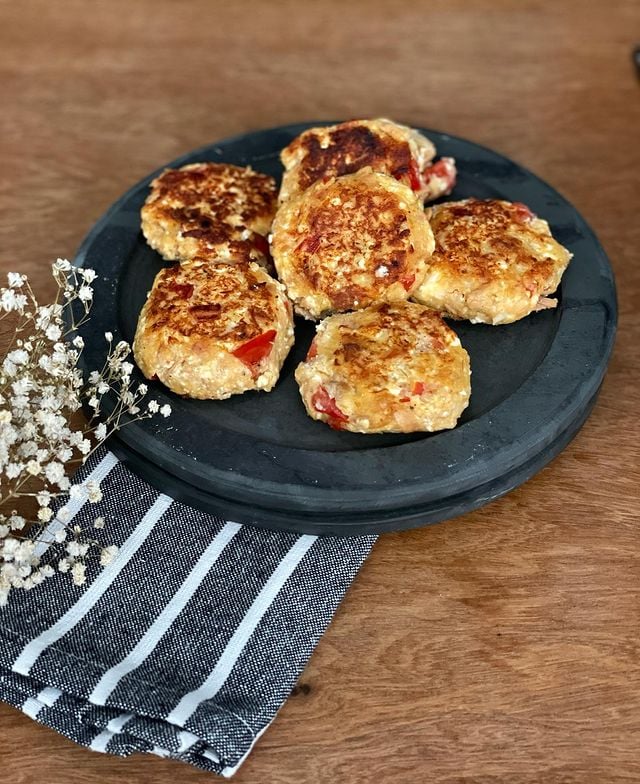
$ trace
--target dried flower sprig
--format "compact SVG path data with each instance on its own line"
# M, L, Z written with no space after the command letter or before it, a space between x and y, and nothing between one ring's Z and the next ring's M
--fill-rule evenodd
M70 514L64 505L57 511L55 533L47 529L54 517L52 502L82 496L90 503L98 503L103 495L95 481L71 486L70 469L87 458L114 431L128 423L156 415L170 416L170 407L153 401L143 402L148 390L145 384L132 384L133 365L127 359L131 350L126 342L113 343L113 336L107 332L108 354L102 370L90 372L86 382L77 365L85 344L77 329L88 320L93 300L92 284L96 277L94 270L74 268L67 260L59 259L51 266L58 293L53 304L40 306L25 275L8 273L8 286L0 289L0 319L13 318L15 327L12 340L0 367L0 605L6 603L11 589L30 589L58 571L70 573L76 585L84 584L87 558L96 555L104 566L118 553L114 546L104 546L80 527L68 525ZM18 499L33 498L38 510L31 516L19 515L14 506ZM87 421L78 414L85 403L91 413ZM103 528L104 520L98 516L93 527ZM108 413L103 405L106 395L111 396ZM41 546L52 539L58 547L49 548Z

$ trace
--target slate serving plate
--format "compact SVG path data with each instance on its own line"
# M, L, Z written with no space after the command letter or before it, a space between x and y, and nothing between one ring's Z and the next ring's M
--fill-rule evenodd
M283 368L281 379L272 393L249 393L222 401L198 401L179 398L157 383L149 382L150 395L174 409L170 419L154 419L128 425L111 440L110 447L134 471L172 497L223 517L264 527L320 534L354 535L406 528L436 522L476 508L520 485L557 455L578 431L593 406L612 351L617 319L615 284L606 255L587 223L561 195L534 175L500 154L460 138L424 129L437 146L438 154L456 157L460 179L449 199L473 197L522 201L550 223L554 236L575 254L562 282L557 310L539 312L515 324L496 327L452 322L472 360L472 393L470 405L455 429L438 433L362 435L335 431L307 417L292 373L303 358L316 328L302 319L296 322L296 343ZM122 196L101 218L81 245L75 264L94 268L98 274L93 318L81 329L86 345L82 360L86 371L102 366L106 349L103 332L112 331L116 340L133 341L138 315L157 272L168 263L147 246L140 230L139 213L155 171ZM306 123L273 128L228 139L187 154L166 165L173 167L206 160L246 165L280 178L279 151L305 128L323 123ZM137 368L134 380L144 381Z

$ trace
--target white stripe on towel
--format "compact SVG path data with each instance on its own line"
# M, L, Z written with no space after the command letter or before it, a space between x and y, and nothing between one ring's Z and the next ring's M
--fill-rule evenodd
M234 536L242 528L238 523L228 522L213 539L182 584L165 607L138 642L125 658L105 672L89 696L91 702L98 705L103 705L124 676L141 665L153 651L160 640L192 597L213 565Z
M285 583L317 538L316 536L302 535L290 549L261 590L226 646L213 670L201 686L184 696L167 717L167 721L182 727L201 702L214 696L220 690L242 652L251 635Z
M89 747L91 750L105 753L109 742L125 725L134 715L129 713L127 714L122 714L110 720L105 729L94 738Z
M171 505L173 499L161 494L145 515L129 537L122 545L116 557L108 567L101 571L77 602L54 624L26 645L12 666L12 670L23 675L28 675L32 666L45 649L59 640L79 623L100 599L144 542L158 520Z
M192 746L201 740L197 735L186 730L179 730L177 736L179 741L178 754L182 753Z
M45 688L39 693L37 697L30 697L24 701L21 709L24 714L25 712L30 719L35 719L43 708L50 708L57 699L63 695L60 689L54 689L53 686L45 686Z

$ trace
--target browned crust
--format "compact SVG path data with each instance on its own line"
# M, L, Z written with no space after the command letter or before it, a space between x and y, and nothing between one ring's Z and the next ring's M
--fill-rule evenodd
M333 364L340 369L340 374L359 387L379 387L378 394L389 397L394 404L397 398L391 398L385 388L387 372L392 363L410 358L420 342L423 352L440 354L443 365L452 360L447 352L447 339L455 340L456 336L437 314L422 307L410 304L394 305L384 303L371 307L377 317L367 322L360 320L352 326L344 325L340 327L341 342L333 353ZM383 341L377 339L381 330L387 331L389 336Z
M436 247L423 281L413 294L416 300L444 314L478 323L503 324L513 322L525 317L535 310L553 305L553 301L543 298L556 290L572 254L554 239L547 222L533 214L526 205L498 200L469 200L438 205L427 211L435 235Z
M277 187L273 178L248 168L219 163L200 163L165 171L152 182L150 194L143 208L143 222L156 223L173 226L178 237L192 239L190 257L206 257L222 245L227 247L231 255L248 258L260 254L264 244L257 235L264 237L269 230L276 209Z
M524 284L542 285L554 272L557 262L551 258L541 258L533 255L526 248L527 239L539 239L540 231L533 228L531 220L534 216L529 217L520 205L499 200L483 200L469 199L462 202L445 204L433 210L431 221L437 245L430 264L445 263L450 275L469 276L488 281L503 274L503 260L518 261L527 265L527 272L523 280Z
M400 209L398 195L381 189L365 188L358 182L332 182L326 184L309 205L309 209L300 213L306 229L303 240L295 251L297 264L313 288L320 288L329 294L339 308L341 297L347 303L353 295L359 291L365 296L365 290L353 284L345 288L340 279L334 277L316 262L330 249L347 263L351 255L367 253L371 248L373 256L379 253L389 270L384 283L392 284L407 274L409 253L411 249L410 232L407 222L406 209ZM347 200L354 206L346 213L343 204ZM341 198L341 205L331 204L334 198Z
M168 328L183 336L191 338L215 339L230 345L241 344L262 334L276 319L276 302L261 269L247 263L211 265L196 263L172 266L162 271L157 277L145 307L146 329L151 332Z
M328 133L328 146L323 147L317 135L312 132L303 134L297 141L296 146L302 151L303 161L299 174L298 183L300 190L304 190L319 179L326 176L333 177L355 172L362 168L369 166L376 171L382 171L398 177L408 173L412 159L411 151L408 141L395 138L391 134L373 131L365 125L357 122L350 122L336 127Z
M320 324L309 356L298 367L295 374L307 411L313 418L322 420L334 427L360 432L406 432L453 427L459 415L468 403L470 388L469 357L455 334L436 313L415 302L379 303L357 312L331 316ZM338 416L325 406L327 401L336 406ZM314 401L318 394L324 400L319 409Z
M296 300L296 292L318 293L330 300L332 310L347 310L365 306L379 299L387 299L385 292L391 292L388 299L403 300L421 282L432 247L431 231L419 204L410 189L388 176L363 169L354 174L317 182L300 196L282 207L274 223L272 252L281 278L291 289L290 293Z

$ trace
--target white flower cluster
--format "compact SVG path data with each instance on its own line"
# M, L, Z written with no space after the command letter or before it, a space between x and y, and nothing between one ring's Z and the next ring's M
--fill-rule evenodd
M59 291L52 305L39 305L26 277L17 273L8 273L8 286L0 289L0 319L13 318L16 324L12 342L0 366L0 604L5 604L12 588L29 589L56 573L52 563L43 563L34 551L53 515L51 503L62 496L84 493L90 503L98 503L103 496L98 485L71 486L69 473L115 430L130 422L160 414L166 417L171 413L169 405L161 406L154 400L142 405L148 388L143 383L134 388L131 380L133 365L127 359L131 350L125 342L114 344L111 333L104 335L110 347L103 370L91 372L86 383L77 365L85 343L76 331L89 317L93 296L91 285L97 276L93 270L75 268L66 260L58 259L51 267ZM66 543L63 557L53 548L58 571L69 572L77 586L85 581L86 560L93 552L98 554L102 565L109 563L117 552L113 546L103 547L79 528L66 525L68 513L63 507L56 517L63 526L56 534L57 546ZM37 510L30 517L20 516L12 506L29 497ZM79 412L84 403L92 413L87 422ZM104 519L99 517L94 524L97 529L104 527ZM103 406L108 396L109 407Z

